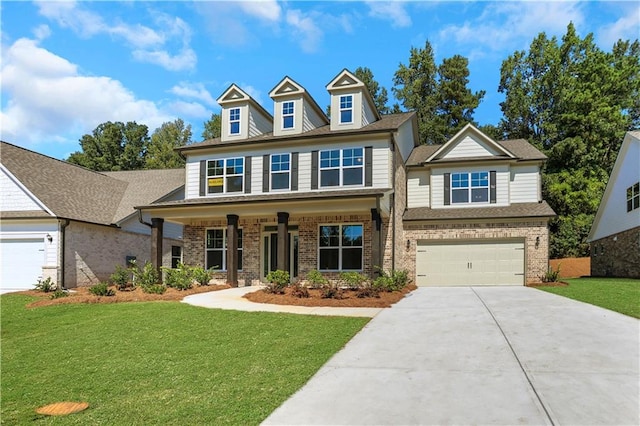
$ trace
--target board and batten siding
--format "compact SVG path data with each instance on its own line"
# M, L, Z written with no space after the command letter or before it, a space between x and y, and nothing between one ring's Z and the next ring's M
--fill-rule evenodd
M478 207L489 204L471 203L467 204L458 204L444 205L444 173L451 173L485 171L496 171L496 202L489 205L494 206L509 206L509 198L510 174L508 166L475 166L473 167L439 168L432 169L431 182L431 207L435 209L438 208L455 208Z
M535 165L528 165L526 166L516 166L511 168L510 201L512 203L523 203L538 202L540 199L540 179L539 166Z
M482 157L491 157L495 155L502 154L469 136L467 136L444 155L445 158L459 158Z
M307 145L297 147L277 148L266 150L250 150L218 152L214 154L188 155L186 166L186 178L185 199L200 198L200 161L204 160L251 156L251 195L263 194L262 176L263 164L263 155L293 152L298 152L298 192L311 191L311 152L316 150L320 151L328 149L364 147L372 146L372 187L379 188L391 188L391 176L390 172L391 164L390 149L386 140L354 142L336 144L320 144L311 146ZM235 195L239 197L250 194L225 194L228 195ZM341 188L328 188L327 190L338 190ZM346 187L342 189L352 189L355 187Z
M430 191L429 178L430 180L429 172L425 170L409 170L407 178L407 208L429 207L430 203Z
M4 167L0 167L0 211L38 211L43 210L43 207L38 200L23 187L18 182Z

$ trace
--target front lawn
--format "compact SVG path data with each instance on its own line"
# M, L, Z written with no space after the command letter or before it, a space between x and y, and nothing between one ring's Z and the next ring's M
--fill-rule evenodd
M258 424L300 387L337 351L367 323L368 319L227 311L199 308L177 302L154 302L95 305L75 304L26 309L25 305L35 299L24 295L2 295L1 300L1 418L3 424L49 423L53 419L34 413L37 407L60 401L86 401L91 405L85 412L54 419L56 424Z
M622 313L636 318L640 318L640 280L634 279L606 278L577 278L563 280L570 284L565 287L550 287L540 286L539 289L598 306Z

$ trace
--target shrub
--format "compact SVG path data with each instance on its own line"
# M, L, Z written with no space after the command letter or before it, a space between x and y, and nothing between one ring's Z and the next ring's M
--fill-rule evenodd
M321 288L321 297L323 298L342 299L343 297L343 291L337 286L329 283Z
M368 280L368 278L362 274L354 271L350 272L340 272L340 279L345 286L351 290L357 290L363 287Z
M165 293L167 288L165 285L161 284L154 284L146 286L141 286L144 293L153 294L163 294Z
M104 282L102 282L89 288L89 292L94 295L99 296L114 296L115 292L111 289L108 287L108 283Z
M144 289L145 287L149 287L155 285L159 282L159 276L158 272L154 266L150 262L146 262L144 266L141 268L136 264L132 269L134 280L134 284L140 286Z
M395 270L389 274L382 270L380 270L381 275L374 280L373 287L381 291L391 292L395 291L399 291L403 289L411 282L408 276L408 272L405 270Z
M380 288L377 287L372 284L374 283L367 282L361 287L356 291L356 296L359 298L365 298L370 297L379 298L380 296Z
M559 277L560 270L560 266L558 266L558 268L555 272L550 266L547 272L541 277L542 282L546 283L551 282L557 282Z
M328 284L328 280L319 271L314 269L308 272L306 276L306 280L309 284L311 288L317 289L322 287Z
M51 278L47 277L45 280L39 279L37 284L35 284L35 290L43 292L51 292L58 289L56 283L52 282Z
M285 289L290 282L290 276L288 271L276 270L268 273L266 278L268 283L265 289L267 293L279 294L283 294Z
M131 290L135 288L134 284L130 281L131 273L128 269L116 264L116 269L110 276L110 280L116 287L120 291Z
M200 266L196 266L191 268L191 277L202 286L207 286L212 278L213 274L211 270L208 270Z
M292 285L292 287L291 294L296 297L301 298L306 298L310 297L309 291L308 291L307 287L302 285L298 283L296 283Z
M69 296L68 292L65 291L61 289L57 289L51 294L50 298L53 299L57 299L63 297L67 297Z
M178 268L175 269L162 267L166 274L166 285L170 287L176 288L178 290L186 290L191 288L193 282L190 268L180 262L178 264Z

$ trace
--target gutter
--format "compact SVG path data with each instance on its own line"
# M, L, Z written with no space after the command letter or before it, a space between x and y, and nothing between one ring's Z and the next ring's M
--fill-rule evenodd
M152 224L149 223L144 221L142 215L142 213L140 209L137 210L138 214L138 219L140 223L149 227L150 228L152 228Z
M66 233L65 231L66 227L70 224L70 219L59 220L58 221L60 237L59 251L60 267L58 271L58 279L57 281L60 285L60 287L63 291L65 288L65 251L65 237Z
M391 252L392 260L392 268L391 266L392 272L395 271L396 261L395 262L396 254L396 194L395 190L396 178L396 155L397 145L395 139L395 132L390 132L391 145L392 157L392 185L393 191L391 195L390 194L391 199L393 216L391 217L392 229L392 254Z

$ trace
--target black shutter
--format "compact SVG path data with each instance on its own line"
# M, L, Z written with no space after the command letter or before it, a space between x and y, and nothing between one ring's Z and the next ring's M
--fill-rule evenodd
M490 171L490 203L496 203L496 171Z
M299 153L295 152L291 154L291 191L297 191L298 189L298 154Z
M364 152L365 156L364 161L365 159L365 186L372 186L372 154L373 148L371 147L365 147Z
M251 156L246 156L244 160L245 164L244 165L244 169L245 173L244 178L244 192L248 194L251 193L251 172L252 160Z
M270 155L266 154L264 155L263 156L263 175L262 188L264 193L269 192L269 185L270 181L269 177L270 171Z
M200 196L204 196L206 195L206 191L207 185L206 186L207 166L207 161L205 160L201 160L200 163L200 185L199 194Z
M444 176L444 205L450 205L450 173L445 173Z
M318 151L312 151L311 154L312 154L311 175L311 189L318 189Z

